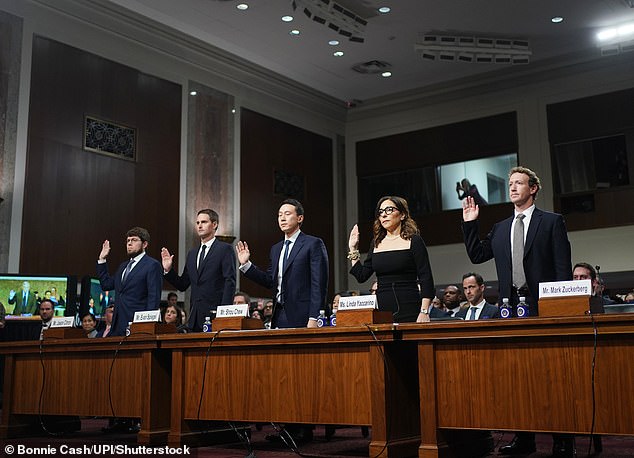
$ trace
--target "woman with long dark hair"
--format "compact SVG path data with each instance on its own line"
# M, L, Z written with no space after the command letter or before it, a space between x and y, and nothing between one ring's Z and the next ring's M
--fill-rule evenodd
M406 199L396 196L386 196L379 199L376 209L376 217L373 229L373 239L365 261L361 262L358 248L359 242L359 233L357 224L352 228L349 239L349 257L352 265L350 272L360 282L365 282L376 272L378 284L377 299L380 310L388 310L393 312L395 322L425 322L430 320L429 315L441 313L430 305L435 293L433 279L426 246L420 235L415 221L411 218Z

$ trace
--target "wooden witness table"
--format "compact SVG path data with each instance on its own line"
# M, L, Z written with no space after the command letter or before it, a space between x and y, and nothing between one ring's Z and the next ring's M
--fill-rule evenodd
M377 341L366 327L270 330L223 331L219 334L160 335L161 347L172 349L172 418L168 445L196 442L197 420L292 423L368 425L372 427L372 440L369 447L369 456L399 457L416 455L420 440L416 348L410 343L395 341L392 324L371 326ZM215 335L215 339L209 351L210 342Z
M169 430L170 410L169 398L171 377L169 352L160 350L155 336L128 337L120 346L121 337L66 339L44 339L41 356L39 341L10 342L0 344L0 352L5 356L5 373L3 397L2 422L0 429L0 439L25 434L33 434L33 424L39 415L61 415L119 417L140 418L142 427L138 435L138 444L165 444ZM46 382L40 406L40 395L44 378ZM117 348L119 350L113 365L113 359Z
M593 424L593 388L595 402L594 433L610 435L634 435L634 314L596 315L597 341L594 388L592 381L594 334L591 318L587 316L559 318L540 318L462 322L438 322L423 326L412 324L398 326L404 340L417 342L418 347L420 395L421 433L422 441L418 455L424 457L451 456L443 436L445 428L550 432L589 434Z

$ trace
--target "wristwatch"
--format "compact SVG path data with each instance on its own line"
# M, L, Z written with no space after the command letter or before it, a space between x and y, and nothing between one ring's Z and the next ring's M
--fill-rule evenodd
M429 313L429 309L422 309L421 308L420 313L428 315Z

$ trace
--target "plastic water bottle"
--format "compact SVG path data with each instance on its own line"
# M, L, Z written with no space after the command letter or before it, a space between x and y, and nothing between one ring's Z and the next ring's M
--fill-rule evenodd
M520 318L525 318L529 316L529 310L528 306L525 301L525 297L519 297L519 302L517 306L517 317Z
M507 318L511 318L512 316L512 309L509 303L509 299L507 298L503 298L502 300L502 304L500 307L500 316L505 319Z
M320 314L317 320L317 326L320 327L329 326L328 319L325 315L325 310L321 309L323 310L320 310Z
M131 326L132 322L128 322L125 333L126 337L130 336L131 332Z
M202 330L204 333L208 333L212 332L212 328L211 321L210 317L205 317L205 320L203 325Z
M333 310L333 311L330 317L330 326L336 326L336 318L337 310Z

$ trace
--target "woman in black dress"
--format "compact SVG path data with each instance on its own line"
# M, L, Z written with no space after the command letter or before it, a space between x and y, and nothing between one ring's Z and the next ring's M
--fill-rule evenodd
M378 280L377 300L380 310L388 310L393 312L395 322L426 322L430 320L429 315L432 310L431 301L435 294L432 274L426 247L415 222L410 216L406 199L395 196L385 196L380 199L376 208L376 217L373 230L373 240L364 263L360 262L360 255L358 250L359 238L358 225L353 226L349 239L349 258L352 264L350 272L360 282L366 282L375 272Z

